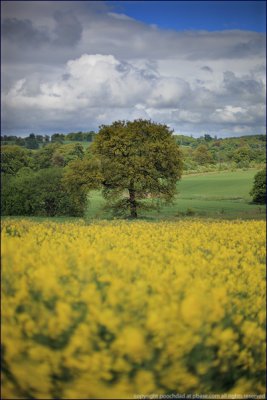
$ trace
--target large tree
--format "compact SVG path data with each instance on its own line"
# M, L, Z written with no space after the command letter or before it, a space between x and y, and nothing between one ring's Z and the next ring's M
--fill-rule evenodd
M167 126L149 121L139 119L131 122L117 121L110 125L102 125L96 138L92 146L92 150L95 156L99 159L102 177L103 193L104 197L108 200L108 205L116 210L130 212L131 218L137 218L138 209L143 206L147 207L152 205L152 203L159 205L165 202L170 202L174 197L176 190L176 183L181 177L182 166L181 153L171 131ZM142 202L142 200L150 198L150 204Z

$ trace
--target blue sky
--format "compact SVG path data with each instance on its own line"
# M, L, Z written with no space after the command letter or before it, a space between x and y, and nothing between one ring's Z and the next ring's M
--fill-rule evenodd
M259 32L266 32L266 5L265 1L188 1L165 1L114 1L110 2L116 11L120 12L145 23L158 25L159 28L172 29L179 31L184 30L206 30L210 31L232 29L249 30Z
M169 125L175 132L196 137L206 134L219 137L236 136L266 133L266 64L265 1L133 1L1 1L2 87L2 118L1 122L2 134L27 135L31 132L45 134L98 130L99 126L118 120L148 119Z

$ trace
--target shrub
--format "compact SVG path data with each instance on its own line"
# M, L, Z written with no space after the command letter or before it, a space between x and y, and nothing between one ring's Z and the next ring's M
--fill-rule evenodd
M254 182L253 187L250 193L250 194L253 198L253 202L256 203L261 204L265 204L266 202L266 169L263 169L256 174L254 178Z
M66 189L62 183L63 170L60 168L49 168L34 172L28 169L24 168L14 177L5 176L2 181L1 211L3 215L30 215L47 216L70 215L76 216L83 214L83 207L72 201Z

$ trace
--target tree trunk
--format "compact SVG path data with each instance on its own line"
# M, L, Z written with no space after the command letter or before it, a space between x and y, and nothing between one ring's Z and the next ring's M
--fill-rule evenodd
M135 197L135 193L134 186L133 182L131 182L130 186L128 190L129 190L129 194L130 208L130 214L131 218L137 219L137 209Z

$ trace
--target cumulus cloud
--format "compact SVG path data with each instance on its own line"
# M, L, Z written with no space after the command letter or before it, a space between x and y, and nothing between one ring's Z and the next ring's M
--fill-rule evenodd
M179 78L162 77L147 65L145 69L137 67L128 62L118 60L113 55L92 55L84 54L80 58L68 61L64 69L64 73L48 82L39 83L31 77L18 80L6 95L5 100L6 105L16 108L28 107L47 110L52 109L62 110L63 113L81 108L95 108L99 107L118 108L128 108L142 105L157 108L178 106L179 102L188 96L190 89L189 85L183 80Z
M239 30L218 32L196 31L181 32L161 29L140 22L125 15L114 12L109 2L64 2L53 1L31 2L27 1L19 2L3 2L2 13L2 96L3 114L2 125L4 134L34 131L50 132L83 129L97 129L100 124L109 123L117 119L149 118L169 124L177 132L197 135L204 132L220 135L262 133L265 128L265 34Z
M224 75L223 84L227 94L231 96L231 99L236 101L245 102L249 100L252 102L259 103L264 102L265 94L265 87L264 83L260 80L255 79L252 74L241 77L237 77L233 72L229 71L225 71Z
M145 68L118 59L111 55L91 55L85 54L77 59L69 60L65 66L62 74L49 81L38 83L38 77L18 80L7 93L4 103L5 109L19 110L22 114L30 110L34 116L36 111L36 123L40 124L40 110L51 120L55 121L64 120L66 116L74 118L83 118L86 126L112 122L116 118L128 119L141 117L154 119L167 122L177 129L181 127L188 129L188 126L203 127L213 131L217 129L221 130L223 126L230 127L239 124L247 124L249 131L255 122L257 126L264 123L264 112L255 112L255 98L260 102L263 97L263 85L249 77L238 78L228 71L224 73L220 88L216 91L211 92L200 84L194 87L181 78L163 76L148 63Z

